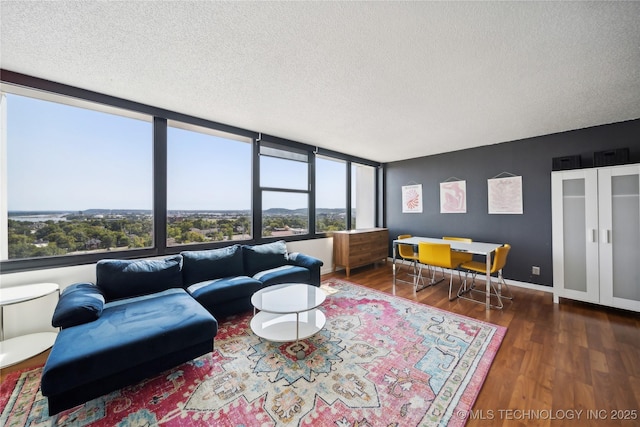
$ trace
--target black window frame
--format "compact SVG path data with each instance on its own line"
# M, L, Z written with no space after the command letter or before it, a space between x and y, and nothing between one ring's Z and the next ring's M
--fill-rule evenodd
M23 259L0 260L0 275L11 273L92 264L102 259L110 258L127 259L145 258L174 255L182 251L211 249L228 246L228 241L191 244L167 247L166 243L167 229L167 132L168 121L177 121L243 137L253 140L252 147L252 239L241 243L250 245L264 243L276 240L294 241L309 240L328 237L331 233L316 233L315 226L316 213L315 170L315 155L320 155L345 161L349 171L353 162L376 167L380 171L384 170L383 165L377 162L318 147L220 123L112 96L3 69L0 69L0 79L3 84L22 87L55 94L149 115L153 117L153 230L154 247L119 251L115 253L103 252L99 253ZM264 189L260 187L259 153L260 143L264 141L307 153L309 165L309 186L308 190L309 206L309 228L307 234L278 237L262 237L262 193ZM382 201L381 197L383 186L382 173L377 173L375 183L376 210L375 214L379 227L383 222ZM351 173L347 173L347 212L351 212ZM347 215L347 230L351 227L350 215Z
M320 154L318 148L314 152L315 170L317 174L317 159L320 157L325 160L342 162L345 169L345 184L346 188L345 197L345 231L350 230L349 226L351 223L351 216L350 212L351 206L351 200L350 198L351 194L350 190L351 184L351 174L350 170L351 166L351 161L331 156ZM313 218L315 234L324 235L330 234L327 232L317 231L317 212L314 208L314 216ZM314 203L316 202L317 194L317 190L314 194ZM317 178L316 174L314 172L314 178Z
M312 224L312 218L315 218L315 156L313 155L314 147L309 146L285 139L269 135L265 135L259 134L255 145L254 160L254 204L260 207L254 209L254 239L264 242L269 242L279 240L293 241L300 240L308 240L315 235L315 223ZM298 194L307 194L308 198L308 228L307 233L287 236L262 236L263 226L262 203L264 192L274 192ZM260 179L260 157L267 154L261 154L262 147L274 148L278 150L288 151L294 154L300 154L306 156L307 171L308 175L307 180L307 189L302 189L262 186Z
M253 193L250 189L251 197L250 215L252 223L251 230L252 238L238 241L234 241L198 242L168 246L166 245L167 237L166 227L167 227L168 218L165 218L165 232L164 239L165 251L177 253L174 249L181 248L189 248L183 250L190 250L209 249L208 245L215 245L215 247L226 246L230 244L251 244L255 237L255 230L254 223L255 219L253 203ZM192 126L196 128L189 130L193 132L199 132L198 128L204 128L215 131L218 137L223 138L235 139L232 135L241 136L237 139L243 143L248 143L252 145L252 155L254 151L253 146L255 142L255 138L250 138L244 135L237 133L230 134L229 132L221 133L220 129L214 128L210 126L204 126L190 122L181 122L181 125ZM168 119L165 125L165 138L168 138L168 129L172 124L176 125L177 121L173 119ZM168 163L168 157L164 159L160 159L162 165L164 165L165 179L169 179L166 174ZM255 176L254 168L255 163L251 154L251 163L250 168L252 176ZM168 156L168 140L162 145ZM168 215L168 206L165 206L165 215ZM166 199L167 192L165 188L164 194ZM254 183L250 180L252 188Z

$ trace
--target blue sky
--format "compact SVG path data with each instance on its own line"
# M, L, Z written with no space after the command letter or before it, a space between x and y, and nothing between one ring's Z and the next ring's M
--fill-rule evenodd
M152 122L144 121L15 95L7 93L7 186L8 210L82 210L94 208L115 209L152 209ZM251 145L244 142L224 140L218 137L170 127L168 133L168 209L173 210L202 210L251 209ZM318 208L345 207L345 166L342 162L318 160ZM306 184L302 179L304 164L263 157L261 163L263 184L276 187L305 188ZM264 208L278 207L291 209L304 207L306 196L271 193L265 195Z

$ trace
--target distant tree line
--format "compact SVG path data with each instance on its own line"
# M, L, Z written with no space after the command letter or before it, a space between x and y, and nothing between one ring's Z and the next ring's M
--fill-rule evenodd
M194 216L182 217L169 217L167 229L167 237L172 240L177 244L195 243L211 241L215 241L232 240L234 235L243 234L250 234L251 230L251 221L249 215L230 218L213 219Z
M8 220L8 239L9 259L63 255L76 252L103 250L118 248L140 248L152 246L152 234L153 226L151 218L145 216L137 218L86 218L80 219L76 216L64 221L57 221L49 220L42 222L36 222Z
M8 220L8 259L20 259L62 255L92 251L153 247L153 226L152 217L148 215L132 215L112 217L89 217L82 215L68 215L64 221L26 221ZM211 218L190 215L185 217L173 216L168 218L167 237L170 244L181 244L233 240L234 236L251 234L251 219L249 215L235 217ZM292 229L308 230L308 218L304 215L272 215L263 217L263 236L271 235L273 231ZM346 225L344 216L333 214L319 214L315 226L318 232L326 232L344 230Z

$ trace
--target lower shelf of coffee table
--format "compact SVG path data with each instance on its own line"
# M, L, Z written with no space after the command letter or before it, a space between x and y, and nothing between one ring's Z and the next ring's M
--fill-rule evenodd
M269 341L280 342L292 342L298 339L305 339L319 332L324 326L326 322L326 317L323 312L317 309L312 310L299 313L276 314L263 311L257 313L252 319L250 323L251 330L258 336Z

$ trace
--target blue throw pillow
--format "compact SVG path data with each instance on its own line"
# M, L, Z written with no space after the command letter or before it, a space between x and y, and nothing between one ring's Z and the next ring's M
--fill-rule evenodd
M52 326L56 327L65 328L93 321L99 318L103 310L105 301L104 297L97 286L91 283L76 283L66 288L62 293L54 312L52 320Z
M242 250L239 244L218 249L198 251L185 251L180 254L183 256L183 279L186 287L207 280L245 275L244 270L242 254Z
M178 255L159 260L102 260L97 263L96 268L97 279L96 283L105 296L106 302L114 300L150 294L173 288L183 288L182 273L182 255Z
M285 241L281 240L272 243L259 245L249 246L247 245L243 246L244 260L245 269L250 277L259 272L270 269L282 266L287 264L287 250Z

